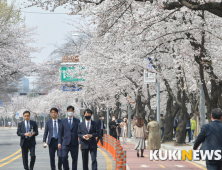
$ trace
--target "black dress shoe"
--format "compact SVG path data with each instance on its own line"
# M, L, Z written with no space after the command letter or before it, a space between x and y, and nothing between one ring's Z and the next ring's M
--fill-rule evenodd
M137 153L137 157L139 157L139 153Z

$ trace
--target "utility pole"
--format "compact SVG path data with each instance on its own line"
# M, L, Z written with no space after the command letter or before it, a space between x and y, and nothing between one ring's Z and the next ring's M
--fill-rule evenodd
M201 128L205 123L205 95L203 89L203 87L201 82L201 80L199 84L200 86L200 107L199 105L200 109L200 130Z
M130 102L128 105L128 137L130 140L131 136L131 111Z
M160 125L160 82L157 81L157 120Z

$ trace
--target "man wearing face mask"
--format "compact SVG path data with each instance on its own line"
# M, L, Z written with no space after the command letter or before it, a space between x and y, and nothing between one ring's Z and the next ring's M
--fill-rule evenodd
M97 170L97 146L96 137L99 135L98 126L97 122L91 120L91 117L93 113L90 109L86 109L84 112L85 120L79 124L78 129L78 136L80 139L82 155L83 169L84 170L88 170L88 156L90 151L91 156L92 166L92 170Z
M101 144L103 145L103 130L105 129L104 122L104 116L102 115L98 116L101 118L97 121L98 125L99 135L97 139L97 143L98 143L100 139Z
M116 124L115 119L116 121L115 116L114 117L113 115L112 120L113 121L109 122L110 134L110 136L112 136L117 139L117 134L116 129L118 125Z
M67 108L67 112L68 118L64 119L61 123L58 136L58 149L62 149L62 161L64 170L69 170L68 155L69 151L71 153L72 161L72 170L77 170L78 153L79 149L78 136L78 126L80 122L80 120L73 117L74 115L75 110L73 106L68 106Z

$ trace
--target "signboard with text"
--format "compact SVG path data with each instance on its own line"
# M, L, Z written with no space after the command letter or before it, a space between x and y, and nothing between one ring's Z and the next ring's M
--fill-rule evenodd
M72 56L63 56L62 58L62 62L68 63L71 62L71 63L75 62L79 62L79 56L78 55L74 56L70 55Z
M84 76L85 75L81 75L81 72L84 68L85 70L85 68L79 65L77 66L72 66L68 67L64 66L61 67L61 81L64 82L72 82L81 81L85 81Z

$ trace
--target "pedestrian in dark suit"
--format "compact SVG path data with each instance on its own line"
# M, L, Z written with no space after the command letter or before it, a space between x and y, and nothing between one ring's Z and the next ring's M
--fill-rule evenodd
M61 149L62 149L62 161L64 170L69 170L68 155L69 151L71 153L72 161L72 170L77 170L78 153L79 149L78 136L78 126L80 122L80 120L73 117L75 111L73 106L68 106L67 109L68 118L64 119L61 123L59 131L58 140L58 148Z
M41 131L43 127L43 121L41 119L40 125Z
M193 148L195 151L202 142L202 145L200 149L201 151L202 149L204 153L207 150L215 151L216 150L222 150L222 134L221 136L222 128L222 123L220 123L220 121L222 118L222 112L220 108L217 108L212 111L211 118L212 122L208 124L203 125L201 129L201 131L196 140L194 144ZM222 160L215 160L215 155L213 155L213 160L208 160L207 156L206 159L206 165L208 170L221 170L222 168Z
M112 120L113 121L109 122L110 133L110 137L111 136L117 139L117 128L119 124L118 124L114 121L116 120L114 115L112 118Z
M29 111L25 111L23 114L25 121L18 123L17 134L17 135L21 137L20 141L20 145L22 150L22 154L23 164L25 170L33 170L36 158L35 153L35 147L36 143L35 136L39 135L38 134L38 127L35 121L30 120L30 113ZM31 161L30 162L30 169L28 166L28 151L30 150Z
M57 119L58 113L58 109L56 108L51 108L50 112L51 114L52 119L48 121L47 122L45 127L45 131L43 137L43 148L45 148L46 140L48 135L48 141L47 143L49 148L49 152L50 160L51 170L56 170L55 161L55 153L57 150L58 162L58 169L61 170L62 168L62 150L58 149L58 134L59 128L61 124L61 120L59 119Z
M83 170L88 170L88 156L90 151L92 163L92 170L97 170L97 146L96 137L97 137L99 133L98 128L98 124L94 121L91 120L91 117L93 113L90 109L87 109L84 111L85 121L81 122L78 127L78 135L80 139L82 155L83 166Z
M99 116L100 118L97 122L98 125L99 135L97 139L97 143L98 143L100 139L101 144L103 145L103 130L105 130L104 120L104 116L102 115Z

